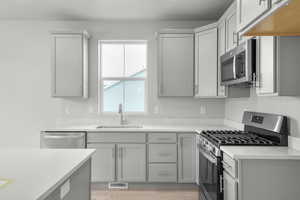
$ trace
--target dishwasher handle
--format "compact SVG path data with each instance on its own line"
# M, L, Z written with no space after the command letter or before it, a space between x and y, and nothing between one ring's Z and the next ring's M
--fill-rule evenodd
M62 139L67 138L74 139L79 138L77 139L81 138L85 138L85 133L43 133L43 138L46 139Z
M41 148L85 148L86 146L86 133L82 132L43 132L41 133L40 144Z

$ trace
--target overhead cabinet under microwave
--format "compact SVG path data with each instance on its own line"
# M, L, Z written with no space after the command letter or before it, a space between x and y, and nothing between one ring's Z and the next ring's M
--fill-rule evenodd
M254 79L255 81L256 63L256 39L250 39L241 44L232 50L221 56L221 84L224 85L249 84L251 84Z

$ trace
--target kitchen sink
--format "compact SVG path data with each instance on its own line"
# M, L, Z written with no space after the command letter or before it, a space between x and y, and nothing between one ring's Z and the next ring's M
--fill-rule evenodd
M143 126L141 125L101 125L96 127L97 129L106 128L143 128Z

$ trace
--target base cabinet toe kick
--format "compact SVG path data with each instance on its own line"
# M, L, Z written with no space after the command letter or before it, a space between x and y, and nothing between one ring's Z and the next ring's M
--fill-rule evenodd
M112 132L108 133L98 132L93 132L91 133L87 133L87 148L91 148L96 149L96 153L92 156L92 182L125 182L148 183L196 183L196 172L195 159L196 155L195 138L195 133L116 133Z

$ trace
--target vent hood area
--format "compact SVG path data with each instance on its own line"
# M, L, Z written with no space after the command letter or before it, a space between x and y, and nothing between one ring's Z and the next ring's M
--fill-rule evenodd
M268 11L257 20L245 30L241 34L245 36L300 36L300 0L273 0L272 6L269 11Z

